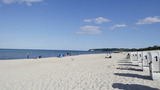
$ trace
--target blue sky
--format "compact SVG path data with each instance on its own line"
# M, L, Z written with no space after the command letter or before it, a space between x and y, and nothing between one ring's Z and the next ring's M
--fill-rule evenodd
M159 32L160 34L160 0L0 0L0 48L31 49L41 49L72 50L86 50L94 48L139 48L151 46L156 45L160 45Z

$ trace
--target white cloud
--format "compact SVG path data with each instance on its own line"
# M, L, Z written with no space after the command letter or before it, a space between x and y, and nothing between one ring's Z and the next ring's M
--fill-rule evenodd
M3 3L6 4L19 3L24 3L29 6L32 6L32 3L41 2L44 0L2 0Z
M94 35L102 33L100 32L102 31L98 29L101 27L93 26L84 26L82 27L81 27L80 31L76 32L78 34L90 34Z
M147 24L151 24L160 22L160 17L158 16L154 16L156 17L148 17L138 21L136 24L138 25Z
M109 28L112 29L113 29L121 27L126 27L128 25L122 24L115 24L117 25L113 25L113 26Z
M110 20L102 17L97 17L99 18L89 19L82 20L85 22L93 22L97 24L101 24L107 22L111 21Z
M111 20L101 17L97 17L99 18L95 18L94 21L96 24L103 24L101 23L109 22Z

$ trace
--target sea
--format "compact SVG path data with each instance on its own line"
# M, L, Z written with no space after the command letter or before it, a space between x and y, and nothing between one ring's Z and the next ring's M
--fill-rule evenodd
M25 59L29 57L30 58L35 59L33 58L38 58L40 55L42 58L53 57L57 57L61 54L64 54L71 53L71 55L76 55L89 54L93 54L106 53L110 53L113 51L86 51L70 50L42 50L26 49L0 49L0 60L8 60L21 59Z

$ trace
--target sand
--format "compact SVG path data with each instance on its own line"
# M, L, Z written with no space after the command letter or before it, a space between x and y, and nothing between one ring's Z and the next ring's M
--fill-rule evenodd
M156 90L160 89L160 80L151 80L150 76L148 71L141 71L141 68L132 64L128 62L126 62L125 55L124 55L120 53L115 53L113 54L112 55L112 59L105 59L106 54L92 54L86 55L72 56L60 58L46 58L38 59L10 60L0 60L0 90L120 90L118 89L127 90Z

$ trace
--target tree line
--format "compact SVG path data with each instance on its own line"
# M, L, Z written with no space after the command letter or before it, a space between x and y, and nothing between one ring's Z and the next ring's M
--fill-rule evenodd
M135 48L130 49L128 48L107 48L93 49L89 49L89 51L143 51L156 50L160 50L160 46L156 45L152 46L151 46L144 48L137 48L139 49Z

